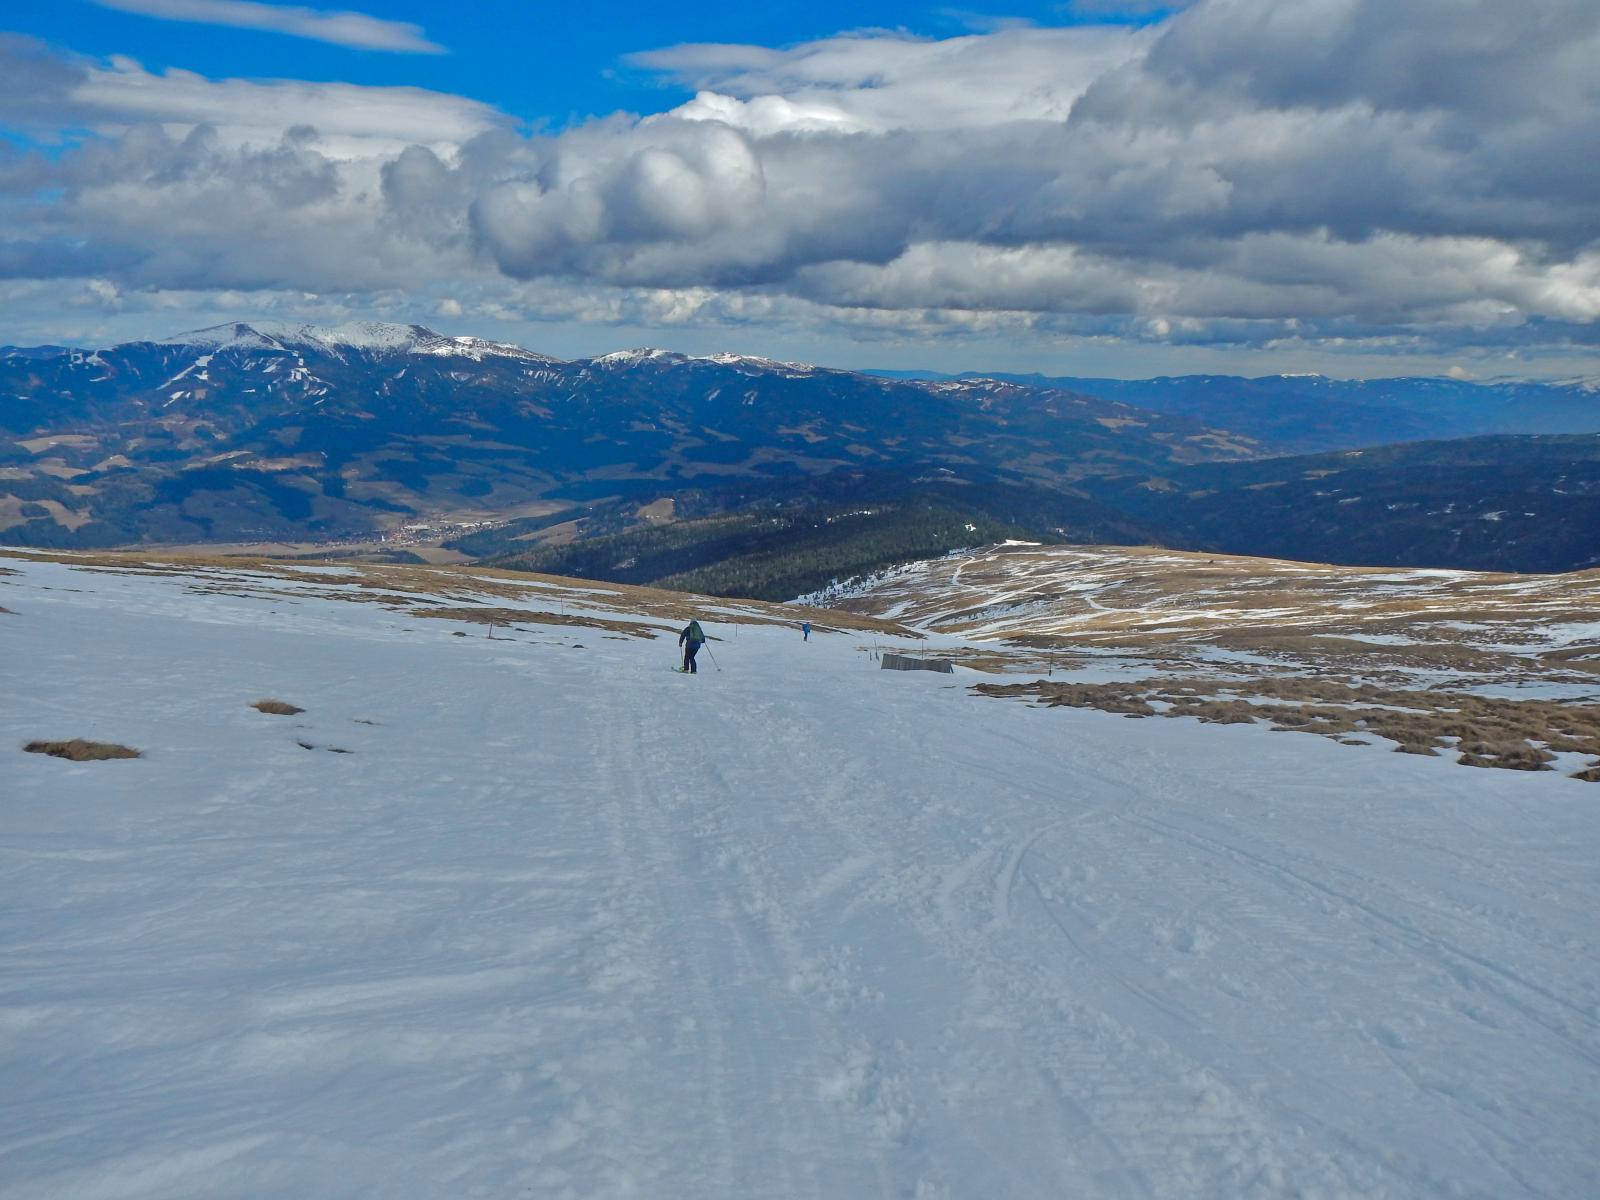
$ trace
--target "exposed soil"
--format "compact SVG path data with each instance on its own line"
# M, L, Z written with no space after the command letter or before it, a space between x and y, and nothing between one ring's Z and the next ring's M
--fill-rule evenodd
M260 712L271 715L289 716L299 714L305 711L303 708L280 700L272 699L262 699L255 702L250 706Z

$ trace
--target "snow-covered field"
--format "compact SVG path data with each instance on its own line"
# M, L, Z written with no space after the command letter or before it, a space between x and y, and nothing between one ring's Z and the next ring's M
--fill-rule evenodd
M707 621L716 662L694 679L672 673L673 634L649 640L590 625L520 623L499 632L365 602L357 576L324 571L322 583L90 570L19 554L0 558L0 754L0 1194L9 1199L130 1197L1216 1197L1586 1197L1600 1195L1600 816L1595 787L1558 775L1480 769L1266 731L999 702L969 692L974 676L880 671L869 650L892 637ZM76 736L139 747L141 760L75 763L20 751L25 740ZM560 592L563 617L592 606L629 616L628 595ZM438 573L450 605L470 603L471 573ZM269 696L305 707L301 716L267 716L247 706ZM530 587L523 604L549 610L555 591Z

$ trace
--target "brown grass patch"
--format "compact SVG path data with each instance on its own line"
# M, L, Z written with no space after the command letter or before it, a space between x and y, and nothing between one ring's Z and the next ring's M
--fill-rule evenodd
M1350 745L1363 735L1394 741L1399 752L1432 756L1455 745L1462 765L1529 771L1547 770L1558 752L1600 755L1600 706L1485 697L1469 693L1398 691L1369 684L1349 685L1336 680L1277 677L1243 681L1151 679L1101 684L1059 683L1047 680L1016 684L978 684L975 688L980 694L1031 699L1046 706L1071 706L1136 716L1189 716L1208 723L1270 722L1275 731L1314 733Z
M255 702L249 706L260 712L271 715L290 716L305 712L303 708L280 700L272 699L263 699Z
M1533 771L1549 770L1548 763L1554 760L1554 754L1524 742L1493 742L1475 741L1461 745L1462 752L1457 761L1463 765Z
M32 741L23 746L24 752L44 754L77 762L137 758L142 757L142 751L117 744L87 741L82 739L59 741Z

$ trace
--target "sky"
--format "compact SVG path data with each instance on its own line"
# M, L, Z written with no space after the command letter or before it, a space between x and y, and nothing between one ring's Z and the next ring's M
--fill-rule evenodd
M572 356L643 345L756 354L849 367L1004 370L1131 377L1193 372L1556 377L1600 375L1600 8L1588 0L1194 0L1100 0L923 7L869 1L577 6L489 0L452 12L435 4L370 2L355 10L233 0L33 0L0 15L0 343L102 345L234 320L402 320Z

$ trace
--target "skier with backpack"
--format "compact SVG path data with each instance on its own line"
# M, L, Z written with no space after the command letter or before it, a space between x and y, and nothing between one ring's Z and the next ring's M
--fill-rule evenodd
M695 657L706 640L698 620L692 620L680 633L679 643L683 648L683 665L681 670L686 673L697 673Z

